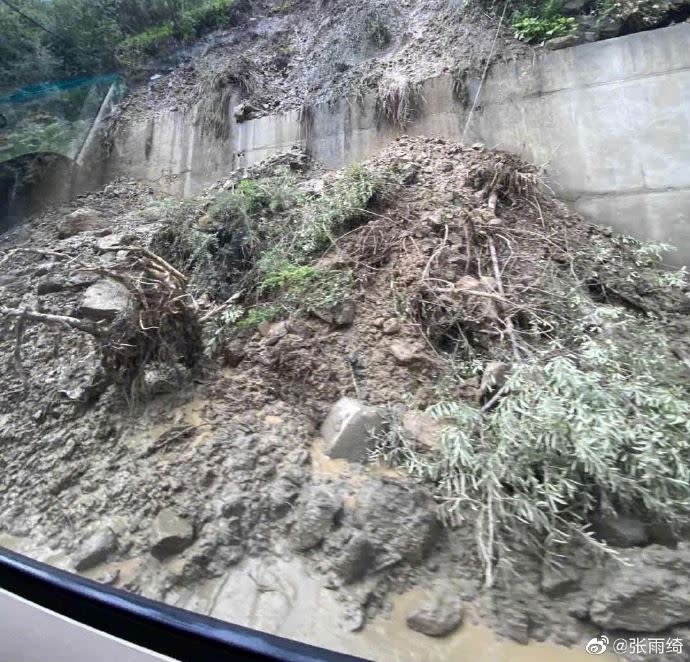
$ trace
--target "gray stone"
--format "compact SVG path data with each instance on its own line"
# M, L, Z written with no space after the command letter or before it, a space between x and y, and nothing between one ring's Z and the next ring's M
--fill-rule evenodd
M690 546L681 543L676 550L658 546L651 546L641 550L631 550L626 557L627 565L619 564L615 571L606 575L603 585L595 595L591 605L589 614L592 621L602 628L641 632L658 632L674 625L690 622Z
M619 19L605 16L600 18L596 27L602 39L606 39L618 36L620 33L622 26L622 21Z
M152 542L151 552L156 558L161 559L180 552L187 548L194 541L194 530L192 524L178 516L173 509L169 508L160 511L153 523Z
M461 625L464 613L462 602L459 596L450 588L437 588L430 597L416 608L406 619L407 626L413 630L432 637L441 637L449 635Z
M39 295L44 295L64 291L69 289L70 285L68 281L62 279L51 277L46 277L39 280L36 285L36 293Z
M399 320L393 318L385 321L382 329L384 334L389 335L394 335L400 332L401 326Z
M597 537L615 547L626 548L644 545L648 542L648 534L645 525L639 520L635 518L626 516L619 516L614 513L606 513L598 516L592 523L593 531Z
M541 586L542 592L551 597L558 597L571 592L577 589L582 576L582 571L568 562L566 558L563 563L559 565L545 561L542 568L542 575Z
M590 0L565 0L561 7L562 13L566 16L575 16L581 13L586 5L589 4Z
M117 540L115 535L110 529L95 533L82 542L73 557L74 568L78 571L85 571L106 560L109 555L114 551L117 545Z
M373 565L375 557L375 551L372 544L364 533L360 531L356 531L344 546L341 553L336 558L333 564L333 569L337 576L342 580L344 584L350 584L362 579Z
M65 216L63 220L58 226L58 236L61 238L67 238L83 232L104 229L105 225L105 221L101 213L93 209L87 207L83 207Z
M383 564L390 565L395 559L415 564L421 562L429 553L438 539L441 529L436 513L436 504L430 493L422 488L410 489L400 485L374 480L370 480L355 494L356 502L354 513L355 523L367 536L376 551L378 568Z
M583 37L577 34L571 34L553 38L545 42L544 47L549 50L557 50L572 47L583 43Z
M368 451L374 447L375 443L372 437L372 433L381 430L385 423L385 418L382 411L375 407L367 405L353 398L342 397L333 407L321 427L321 434L327 443L326 452L331 458L340 458L355 462L366 462Z
M103 279L90 286L84 293L79 309L80 316L96 321L111 320L117 315L126 311L131 302L128 290L121 284L109 279Z
M313 315L325 322L337 328L349 326L353 323L356 313L356 307L354 302L350 300L345 300L327 308L316 308L311 311Z
M293 530L294 547L299 551L305 551L313 548L320 544L331 529L335 517L342 505L342 498L325 487L317 487L310 490L305 496L304 501L297 513L297 520Z

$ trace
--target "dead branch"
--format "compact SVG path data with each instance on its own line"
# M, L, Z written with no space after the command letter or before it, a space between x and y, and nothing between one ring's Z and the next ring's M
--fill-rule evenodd
M502 280L500 267L498 261L497 253L493 240L490 236L488 239L492 263L498 289L501 297L505 298L505 293ZM505 321L506 329L510 338L514 356L516 360L520 359L519 347L511 315L507 315Z
M0 316L15 317L20 318L20 320L31 320L54 326L59 326L72 328L87 333L96 337L100 337L103 332L102 327L95 323L68 316L43 313L37 311L26 309L7 308L0 306Z

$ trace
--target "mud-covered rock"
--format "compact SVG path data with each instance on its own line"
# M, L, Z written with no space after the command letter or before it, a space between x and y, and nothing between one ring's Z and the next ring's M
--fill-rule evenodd
M391 560L405 561L418 564L430 551L437 540L441 529L436 513L435 501L426 490L418 488L410 488L395 484L371 480L356 494L357 502L354 513L355 522L368 538L376 552L377 566L391 564Z
M429 597L418 605L406 620L407 626L411 629L432 637L441 637L449 635L461 625L464 613L462 601L452 587L437 587Z
M106 222L101 213L89 207L82 207L65 216L63 220L58 226L58 234L59 238L68 238L83 232L99 230L106 228Z
M355 531L335 558L332 564L333 570L345 585L358 581L364 577L373 565L375 557L375 550L367 535L360 531Z
M180 552L187 548L194 541L194 530L192 524L178 515L172 508L167 508L159 512L153 524L151 553L157 558L161 559Z
M332 527L334 519L342 504L342 499L330 489L323 487L311 488L304 496L303 501L297 512L295 525L292 534L294 548L300 551L306 551L320 544Z
M570 563L566 559L563 563L557 564L545 560L542 570L541 588L543 593L551 597L556 597L564 595L577 589L582 576L582 571L577 567Z
M646 526L643 522L636 518L628 516L620 516L611 512L609 513L603 513L596 518L593 523L593 530L596 536L615 547L626 548L645 545L648 541L648 534Z
M627 565L619 565L614 572L607 574L603 585L595 595L589 613L591 620L602 628L632 631L657 632L677 624L690 622L690 545L681 543L676 550L658 546L651 546L643 550L631 551L626 557Z
M385 422L385 418L382 411L375 407L367 405L353 398L342 397L333 407L321 427L321 434L326 442L326 453L332 458L338 458L356 462L364 462L367 458L367 454L374 446L372 433L381 429Z
M77 571L85 571L106 560L109 555L114 551L117 545L117 540L115 534L109 529L96 532L83 541L73 556L73 562L74 566Z
M328 307L313 308L311 313L323 321L337 328L350 326L354 321L356 313L356 307L354 301L349 300L345 300Z
M103 279L92 285L85 291L79 307L79 314L83 317L96 321L109 320L126 311L131 302L127 289L121 284L109 279Z

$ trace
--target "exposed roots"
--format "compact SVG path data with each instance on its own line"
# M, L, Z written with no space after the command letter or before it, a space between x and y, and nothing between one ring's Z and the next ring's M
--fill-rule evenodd
M180 363L189 368L194 367L202 356L202 331L197 304L187 290L187 278L158 256L143 248L116 245L112 250L128 251L128 257L113 268L80 263L68 254L30 250L75 264L75 270L94 272L126 289L129 303L112 321L97 322L67 315L55 314L32 310L0 307L0 317L17 318L17 348L15 352L15 365L21 370L19 347L24 326L31 321L57 327L67 327L90 335L95 338L101 354L101 363L107 380L123 387L126 396L132 400L142 388L143 368L153 363Z
M533 200L542 189L543 184L536 167L530 164L526 164L507 154L501 154L501 158L478 164L472 167L468 174L468 181L476 190L480 190L483 198L487 203L491 211L495 213L497 203L500 199L512 205L519 200Z
M230 136L232 110L231 105L233 94L238 93L245 98L250 98L259 94L262 87L262 79L254 64L244 58L238 58L227 66L223 70L214 72L204 78L197 87L198 96L200 100L196 122L201 129L202 133L210 133L220 139L226 139Z
M408 78L396 76L382 79L377 90L376 108L377 116L396 128L403 129L418 117L425 102L419 84L411 82Z

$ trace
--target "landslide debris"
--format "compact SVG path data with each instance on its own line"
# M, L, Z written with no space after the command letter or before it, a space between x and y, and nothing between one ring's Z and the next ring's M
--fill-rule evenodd
M118 585L159 597L222 573L245 557L304 553L364 618L385 607L387 591L451 578L463 587L463 601L516 640L552 637L571 644L591 633L592 621L604 627L638 627L624 615L627 594L618 575L601 575L603 540L589 534L590 521L602 530L640 530L630 545L656 541L660 529L679 540L687 523L689 302L684 274L662 267L663 246L644 244L588 223L546 193L536 169L503 152L431 139L403 137L364 164L328 173L296 151L222 181L196 198L178 202L124 181L35 219L2 238L0 291L5 307L79 317L84 292L95 280L76 273L72 262L36 251L51 251L88 263L120 255L130 278L140 278L140 265L128 257L150 250L183 277L205 352L202 372L189 373L181 360L145 362L141 378L150 387L132 404L114 384L88 396L101 356L79 330L27 323L18 337L15 317L1 316L0 352L8 363L0 403L0 528L16 536L31 535L82 559L144 559L138 570L119 573ZM348 444L376 450L334 473L325 472L318 429L342 397L383 425L373 440L366 425L353 427ZM684 568L685 545L674 552L644 554L640 563L658 567L655 595ZM449 611L422 610L429 633L448 631L460 621L460 602L453 600ZM98 211L99 226L60 236L60 226L80 207ZM663 627L683 624L687 605L671 591L663 602ZM404 468L410 475L384 468L382 461ZM480 600L480 583L491 588Z
M233 111L239 121L268 114L309 107L378 88L389 89L391 81L413 84L442 73L458 71L458 63L466 63L469 69L480 70L492 52L495 59L512 59L529 50L527 46L515 40L508 25L503 25L494 44L499 21L479 7L449 0L415 0L399 5L381 0L369 0L354 3L347 0L307 0L288 2L272 1L253 3L252 10L237 27L207 36L193 47L179 52L170 66L162 65L156 78L135 88L122 105L128 117L193 107L199 99L205 100L198 121L221 137L226 128L223 118L212 109L234 90L243 100Z

